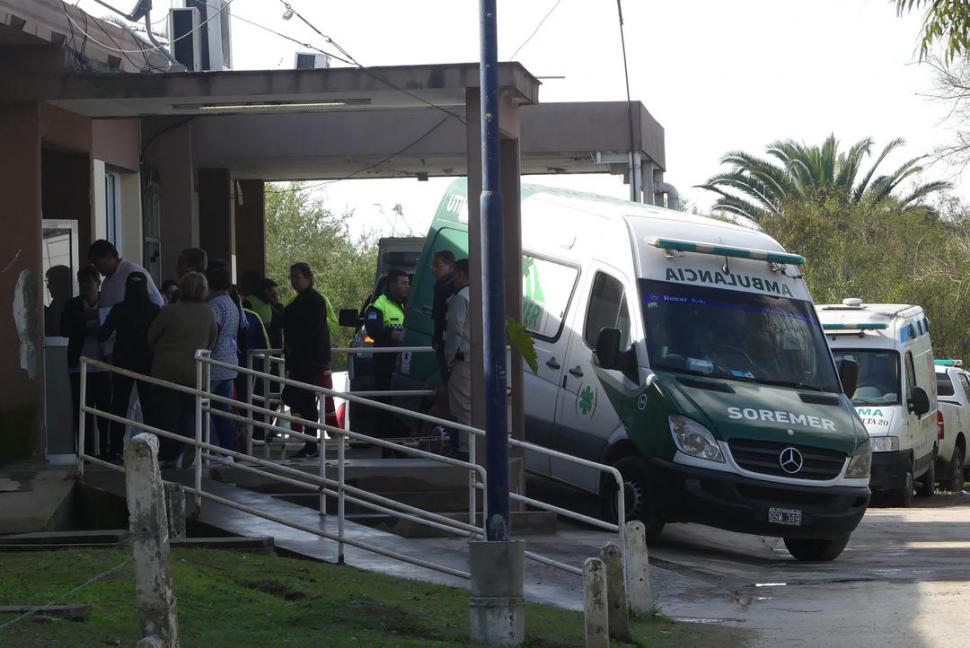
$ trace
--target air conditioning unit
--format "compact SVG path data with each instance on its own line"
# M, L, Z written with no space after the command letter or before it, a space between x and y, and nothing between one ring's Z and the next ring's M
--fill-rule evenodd
M199 15L199 28L198 33L200 42L201 66L194 69L217 71L229 70L232 66L231 53L230 12L228 0L185 0L185 7L197 10Z
M187 71L202 71L201 60L200 18L198 10L194 8L172 8L169 15L169 35L171 44L170 49L175 59L185 67Z
M322 53L304 52L296 52L295 69L326 69L330 67L330 57L326 54Z

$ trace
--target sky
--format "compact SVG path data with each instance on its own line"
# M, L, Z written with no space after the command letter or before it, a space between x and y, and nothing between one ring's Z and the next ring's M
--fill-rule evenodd
M719 158L734 149L759 154L772 142L784 138L817 145L833 132L845 148L864 137L873 137L877 150L896 137L905 137L906 147L882 167L888 171L910 157L930 153L953 138L946 105L932 99L933 73L915 60L921 16L897 17L891 0L623 0L631 97L642 102L666 130L666 178L694 208L708 210L715 196L694 187L720 171ZM535 76L565 76L543 81L539 102L625 100L625 90L616 0L498 0L499 60L510 60L512 53ZM293 7L365 65L402 65L477 61L479 56L478 0L356 0L288 0ZM384 235L424 234L448 180L345 180L313 193L337 212L353 211L353 229ZM291 68L298 46L234 18L232 26L234 69ZM233 0L230 12L328 50L327 44L296 18L285 20L280 0ZM621 197L629 195L619 176L532 176L524 181L568 186ZM957 197L970 202L970 177L962 177L959 169L941 162L933 164L923 178L951 180ZM80 7L98 17L108 13L92 0L80 0ZM171 0L156 0L152 18L159 21ZM113 0L117 7L127 9L135 0ZM525 42L551 8L552 12L532 38ZM398 202L403 208L403 219L392 212Z

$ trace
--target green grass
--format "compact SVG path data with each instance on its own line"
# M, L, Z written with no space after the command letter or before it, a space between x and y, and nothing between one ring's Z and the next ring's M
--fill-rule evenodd
M173 568L182 646L224 646L403 647L468 645L468 591L400 579L341 566L280 557L216 550L182 549L173 551ZM140 636L134 594L132 562L57 603L92 604L91 618L83 622L30 617L0 631L0 647L64 646L132 646ZM124 562L131 552L120 549L92 549L0 554L0 605L43 605L96 575ZM634 622L635 646L711 646L730 648L743 645L745 636L740 630L713 626L678 624L663 619ZM526 617L528 647L583 646L583 615L528 603ZM0 626L15 617L0 615Z

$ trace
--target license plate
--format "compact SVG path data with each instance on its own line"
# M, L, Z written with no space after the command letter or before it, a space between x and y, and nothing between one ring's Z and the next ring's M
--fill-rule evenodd
M772 507L768 509L768 523L791 526L800 526L802 522L802 511L797 509L788 509Z

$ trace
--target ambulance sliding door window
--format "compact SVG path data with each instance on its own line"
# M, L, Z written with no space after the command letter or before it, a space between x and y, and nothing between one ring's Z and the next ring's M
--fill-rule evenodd
M584 341L591 349L595 348L599 332L603 328L618 328L621 333L620 348L624 349L630 344L630 316L622 284L605 273L599 272L594 279L586 316L586 321L584 331Z
M905 365L907 382L906 389L907 402L912 399L912 391L916 384L916 378L912 353L910 352L906 352L905 357Z
M528 254L523 254L522 263L523 287L522 322L526 329L536 337L553 342L559 338L574 290L579 272L577 268Z

